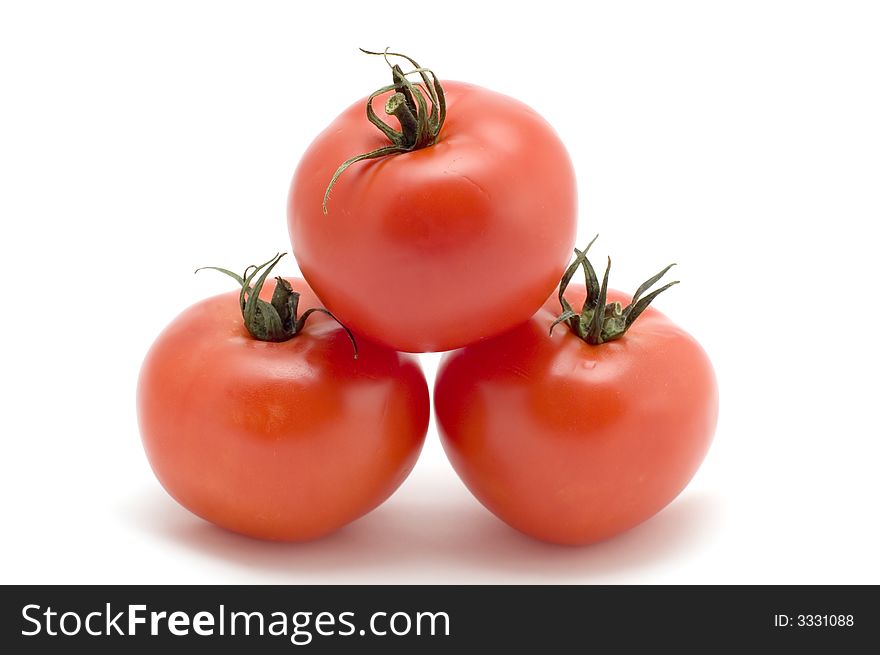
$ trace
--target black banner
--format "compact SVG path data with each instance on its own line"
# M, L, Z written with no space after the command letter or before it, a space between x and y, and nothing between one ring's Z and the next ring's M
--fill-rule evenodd
M240 586L171 587L167 586L22 586L3 588L0 645L5 653L125 652L126 648L144 646L165 653L221 653L225 652L308 653L380 652L387 653L449 653L456 649L510 649L514 652L629 652L645 648L661 648L675 652L715 652L719 646L807 651L848 652L878 643L880 610L876 587L802 586L776 587L660 587L497 586L493 587L321 586L282 587Z

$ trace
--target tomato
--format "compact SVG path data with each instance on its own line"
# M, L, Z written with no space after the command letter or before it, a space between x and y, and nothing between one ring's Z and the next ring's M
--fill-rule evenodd
M357 360L346 332L328 316L314 312L293 339L277 342L255 339L243 325L238 292L208 298L183 311L160 335L144 360L138 386L138 414L143 444L155 474L168 493L194 514L227 529L257 538L298 541L322 536L370 511L390 496L411 471L423 443L429 418L429 400L426 382L415 359L360 338ZM288 279L289 291L296 292L302 316L320 303L302 279ZM268 283L259 294L264 300L273 297L277 283Z
M453 466L477 499L508 524L533 537L562 544L585 544L612 537L651 517L675 498L696 472L708 449L717 419L718 397L714 373L707 355L694 339L657 310L647 308L624 335L596 346L586 342L563 324L548 333L561 307L554 297L527 322L502 335L446 355L438 372L435 388L435 410L444 447ZM569 304L578 307L588 294L584 285L564 287L564 297ZM606 291L609 310L629 302L631 297L616 291Z
M342 162L390 143L364 116L365 99L355 103L335 119L309 146L296 169L289 192L288 219L293 248L303 275L325 305L354 331L398 350L416 352L449 350L492 336L528 319L552 292L570 254L576 230L576 192L574 172L567 151L550 125L527 105L504 95L463 82L443 81L447 114L435 144L352 164L335 181L327 198L327 216L321 205L332 176ZM392 97L393 88L375 96L382 103Z

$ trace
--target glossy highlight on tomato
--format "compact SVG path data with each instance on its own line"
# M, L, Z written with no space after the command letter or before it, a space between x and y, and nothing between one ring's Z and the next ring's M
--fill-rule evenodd
M709 448L717 418L718 394L713 368L698 342L654 308L647 308L622 338L595 346L587 343L561 324L549 335L549 328L561 311L555 296L531 320L497 337L445 355L435 383L435 409L443 445L454 468L470 490L489 510L513 527L536 538L561 544L588 544L620 534L656 514L683 490L698 468ZM587 295L584 286L568 286L564 295L572 306L579 307ZM630 296L610 289L607 301L628 304Z
M323 214L322 199L335 170L348 158L389 144L387 138L365 118L365 99L354 103L331 123L307 149L296 170L289 192L288 221L293 248L303 275L325 305L352 330L398 350L413 352L450 350L490 337L528 319L551 293L565 266L576 231L576 181L568 153L551 126L535 110L512 98L471 84L442 80L447 109L446 119L435 145L353 164L335 182L327 200L327 215ZM392 91L376 96L375 105L382 106Z
M145 358L138 384L138 417L144 446L151 465L162 485L180 504L206 520L233 531L263 539L297 541L320 537L369 512L392 494L412 469L422 446L429 420L429 398L425 380L416 360L360 337L357 360L346 332L330 317L315 312L298 335L282 343L255 340L243 325L238 291L205 299L184 311L162 332ZM298 294L301 311L321 305L302 279L287 280ZM270 299L276 282L268 282L259 296Z

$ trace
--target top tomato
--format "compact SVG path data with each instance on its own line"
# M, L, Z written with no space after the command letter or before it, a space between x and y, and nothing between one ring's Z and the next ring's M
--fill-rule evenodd
M533 109L507 96L465 83L442 81L447 113L435 143L352 164L337 178L327 198L327 216L321 208L328 184L340 165L351 157L393 144L365 117L365 98L341 113L310 145L297 168L289 191L288 217L293 248L303 274L324 305L353 330L401 351L418 352L454 349L494 335L528 319L542 305L560 278L573 244L576 226L576 183L569 156L553 129ZM397 86L375 96L377 111L402 87L396 75ZM419 86L429 99L429 84ZM398 127L398 118L389 117L389 124Z

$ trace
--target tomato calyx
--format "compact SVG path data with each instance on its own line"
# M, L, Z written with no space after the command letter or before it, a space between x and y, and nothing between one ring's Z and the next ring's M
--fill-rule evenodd
M422 67L413 59L404 54L389 52L387 48L382 53L361 49L364 54L383 56L391 70L393 83L377 90L369 96L366 105L367 119L391 140L391 144L351 157L340 165L334 173L325 191L322 205L324 215L328 213L327 204L331 190L339 176L350 166L360 161L378 158L428 147L436 143L446 117L446 104L444 91L433 71ZM386 101L384 109L386 115L397 118L401 129L397 130L380 118L373 108L373 101L377 96L390 91L396 91ZM415 69L406 72L397 64L392 64L388 57L399 57L410 63ZM421 82L414 83L409 80L408 75L419 74ZM427 107L430 100L430 111Z
M198 268L196 272L203 270L216 270L234 279L241 285L240 304L245 326L251 336L259 341L284 342L298 335L303 329L308 318L315 312L323 313L334 319L347 334L353 346L354 358L358 357L357 343L351 331L328 310L324 308L310 308L298 316L298 308L300 293L294 290L289 282L280 276L275 278L276 285L270 302L258 298L270 273L286 253L278 253L270 260L260 265L252 265L247 267L241 276L225 268L211 266Z
M595 270L586 255L598 236L597 234L583 251L575 249L575 259L565 272L559 284L558 297L563 311L551 325L549 331L551 335L556 325L565 321L574 334L587 343L597 345L621 338L641 314L659 294L680 281L673 281L643 296L646 292L668 272L675 264L671 264L644 282L636 291L629 305L624 307L618 302L606 303L608 282L611 264L610 256L600 287ZM564 297L564 293L578 267L583 268L587 295L580 313L576 312Z

